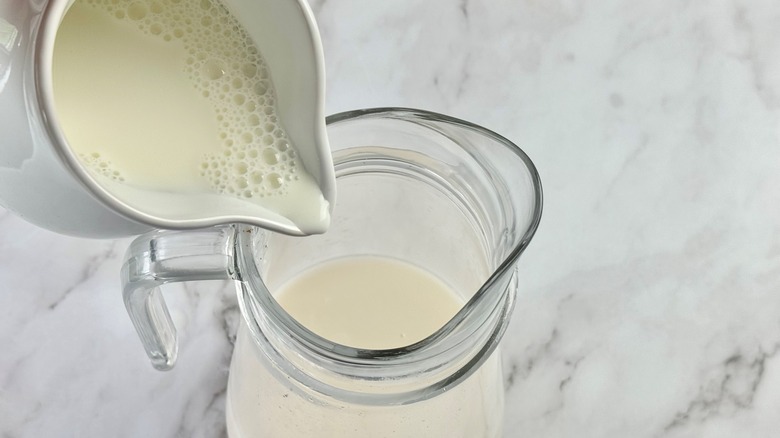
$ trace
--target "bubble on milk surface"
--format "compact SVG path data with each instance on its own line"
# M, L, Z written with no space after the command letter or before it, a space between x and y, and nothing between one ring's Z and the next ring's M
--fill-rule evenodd
M114 181L120 182L124 182L125 180L122 174L117 170L116 170L111 161L104 158L97 152L94 152L89 154L79 154L79 157L86 166L101 175Z
M199 170L217 193L227 193L241 198L262 197L287 193L287 184L297 179L294 173L298 158L290 146L289 138L278 120L275 104L276 100L267 65L247 32L234 16L217 0L83 0L88 5L103 10L118 20L133 23L140 31L159 39L183 44L187 54L184 60L184 69L196 90L213 105L222 149L204 157ZM86 165L101 174L118 181L124 180L111 166L109 162L93 157L82 157Z

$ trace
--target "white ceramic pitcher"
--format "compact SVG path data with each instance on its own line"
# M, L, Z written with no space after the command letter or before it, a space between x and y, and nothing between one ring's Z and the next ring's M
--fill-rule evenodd
M290 220L272 212L247 214L236 200L226 199L224 203L184 215L153 211L137 203L132 204L111 192L86 171L68 145L53 105L51 65L55 37L59 24L73 0L20 0L0 2L0 204L32 223L59 233L86 237L101 238L137 235L155 228L188 229L234 222L241 222L293 235L303 233ZM222 0L223 4L242 22L267 61L277 94L278 113L307 170L317 181L326 200L332 205L335 195L335 179L325 131L324 104L324 65L321 44L312 13L304 0ZM175 212L177 202L184 202L174 194L163 194Z

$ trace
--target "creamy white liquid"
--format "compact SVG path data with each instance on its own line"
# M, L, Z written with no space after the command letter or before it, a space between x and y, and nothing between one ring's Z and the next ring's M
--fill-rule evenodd
M325 202L315 180L306 172L276 113L275 95L268 69L256 46L235 18L216 0L76 0L66 14L58 31L53 58L53 90L58 117L69 144L89 170L105 180L152 191L191 194L223 195L260 205L308 228L319 228Z
M346 404L307 393L289 380L277 378L270 370L271 366L253 342L246 328L242 323L231 364L227 408L228 431L231 438L280 438L321 437L362 438L366 437L491 438L500 436L503 407L503 389L499 362L496 353L475 373L450 391L428 400L404 406L371 407ZM316 267L300 275L282 287L275 296L280 304L306 327L325 338L350 346L368 348L389 348L405 346L427 337L446 323L463 306L463 301L442 282L432 275L414 266L391 259L376 257L356 257L337 260Z
M403 347L421 340L433 333L450 320L463 305L463 301L440 280L427 272L412 265L387 258L373 257L361 257L336 260L316 267L295 278L280 289L275 297L285 310L310 330L329 340L353 347L369 349L385 349Z

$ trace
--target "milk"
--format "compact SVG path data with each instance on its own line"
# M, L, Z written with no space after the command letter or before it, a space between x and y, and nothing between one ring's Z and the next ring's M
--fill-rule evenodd
M482 438L500 436L500 420L503 408L503 389L499 362L496 353L461 384L434 398L404 406L358 406L326 399L319 400L317 395L306 393L286 379L279 379L268 370L271 366L254 344L247 328L243 324L239 332L231 365L227 407L228 432L231 438L263 437L268 438L329 437L351 438L380 437ZM351 257L328 262L303 273L281 287L275 296L280 305L306 327L323 337L350 346L362 348L390 348L406 346L425 338L444 325L465 303L441 281L427 272L410 264L383 257Z
M402 347L420 341L440 328L456 314L463 304L461 299L436 277L415 266L388 258L374 257L354 257L335 261L318 266L295 278L280 289L276 297L280 305L297 320L312 331L327 339L351 347L369 349L386 349Z
M115 183L152 192L225 196L256 204L281 214L309 231L324 231L323 212L328 208L316 182L304 168L277 115L275 95L268 68L254 43L235 18L215 0L76 0L66 14L58 31L53 58L53 89L58 118L69 144L92 174L110 186ZM139 192L138 203L143 203L144 192Z

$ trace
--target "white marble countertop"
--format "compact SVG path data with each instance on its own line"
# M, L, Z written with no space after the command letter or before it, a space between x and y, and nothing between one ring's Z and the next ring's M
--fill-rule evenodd
M770 0L698 2L617 0L591 2L512 0L369 1L319 0L312 3L320 25L327 59L328 113L373 106L419 107L463 118L495 130L521 145L537 164L545 187L545 210L540 231L522 259L520 299L504 343L507 390L506 437L771 437L780 433L780 187L780 3ZM231 287L225 283L189 285L180 293L167 293L179 323L182 345L178 366L166 374L152 370L125 312L119 292L118 265L129 240L103 241L63 237L34 227L0 209L0 436L5 437L218 437L224 434L224 390L238 312Z

